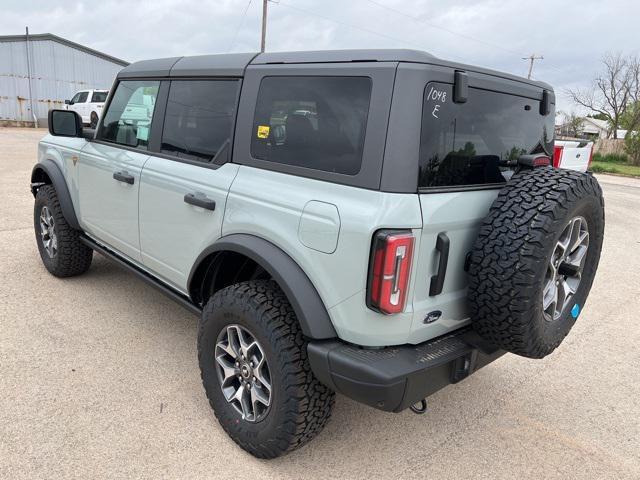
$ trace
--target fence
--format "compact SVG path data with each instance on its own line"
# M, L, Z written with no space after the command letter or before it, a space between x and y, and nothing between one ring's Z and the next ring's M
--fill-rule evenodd
M598 139L594 146L594 153L598 153L602 155L615 154L624 154L624 140L620 139Z

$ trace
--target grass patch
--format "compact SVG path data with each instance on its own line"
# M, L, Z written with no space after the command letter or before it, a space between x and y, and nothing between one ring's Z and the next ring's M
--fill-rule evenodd
M625 162L626 163L601 162L596 160L594 154L594 158L590 170L595 173L606 173L627 176L631 176L640 177L640 166L629 165Z
M628 161L628 156L624 154L612 154L602 155L597 153L593 155L593 160L591 164L590 170L595 173L607 173L616 175L640 177L640 166L631 165Z

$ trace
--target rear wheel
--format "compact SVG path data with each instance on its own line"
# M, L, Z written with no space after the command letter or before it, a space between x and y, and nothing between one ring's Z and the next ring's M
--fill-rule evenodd
M49 272L58 277L68 277L78 275L87 271L91 264L93 251L80 241L80 232L69 225L63 215L55 189L52 185L44 185L39 188L36 196L34 208L34 226L37 244L42 261Z
M255 280L232 285L216 293L207 303L204 309L198 335L198 354L203 384L212 408L222 427L239 446L255 456L262 458L274 458L300 447L317 435L329 420L334 400L334 393L315 378L308 362L306 344L294 312L285 295L273 281Z
M90 128L95 129L97 126L99 118L96 112L92 112L90 116Z
M469 271L469 300L474 328L485 339L510 352L533 358L542 358L557 348L573 326L586 300L596 273L604 235L604 206L602 192L597 181L589 174L551 168L543 168L517 174L500 192L482 226L472 252Z

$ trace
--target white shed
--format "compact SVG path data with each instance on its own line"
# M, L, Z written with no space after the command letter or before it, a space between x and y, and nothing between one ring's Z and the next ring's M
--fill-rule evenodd
M70 99L77 90L88 89L109 89L118 71L129 64L125 61L48 33L43 34L0 36L0 125L32 126L36 117L40 126L46 125L48 111L53 108L61 108L65 99Z

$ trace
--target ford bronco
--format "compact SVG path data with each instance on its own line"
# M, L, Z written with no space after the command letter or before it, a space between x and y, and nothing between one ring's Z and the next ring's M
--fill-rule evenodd
M552 167L555 97L550 85L476 67L449 62L415 50L365 50L217 55L157 59L132 63L118 74L95 130L82 129L82 119L73 111L51 110L48 135L41 141L31 179L37 246L46 269L58 278L82 274L89 269L94 251L105 255L200 316L197 348L204 390L220 424L236 443L255 456L272 459L304 444L318 434L329 419L336 392L383 411L425 410L427 395L463 379L507 352L540 359L558 347L578 318L594 279L603 239L604 211L601 189L592 175Z

